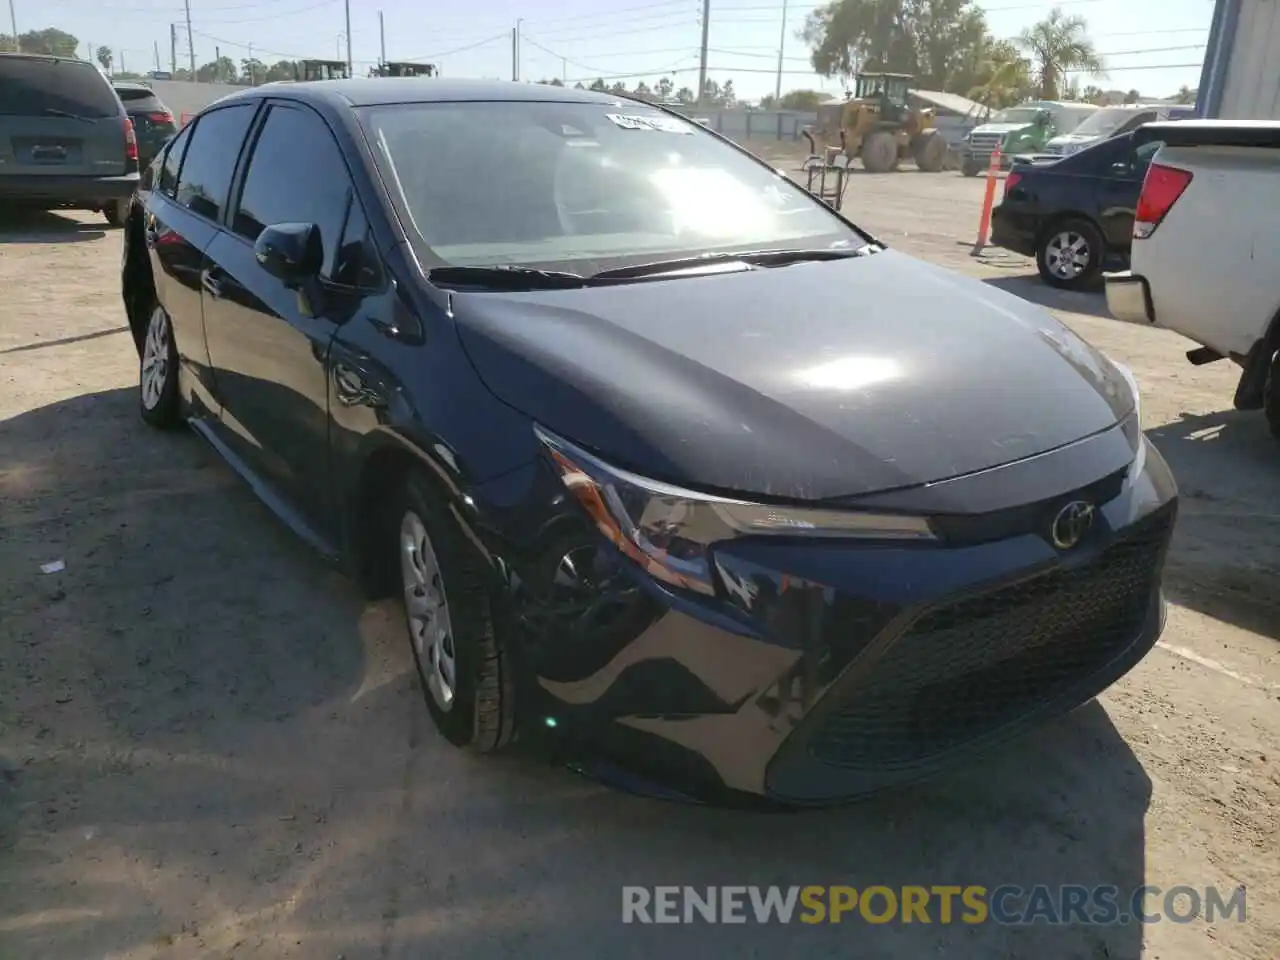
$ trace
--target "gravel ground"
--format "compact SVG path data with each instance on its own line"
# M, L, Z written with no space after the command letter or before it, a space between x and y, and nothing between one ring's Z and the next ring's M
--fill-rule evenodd
M159 436L136 417L136 366L117 293L120 238L91 216L49 216L0 227L0 570L0 959L296 957L300 958L842 956L889 958L1273 958L1280 954L1280 542L1280 453L1257 416L1231 412L1232 369L1188 366L1180 337L1109 321L1098 295L1050 295L1026 260L997 252L970 257L983 182L907 171L854 178L844 210L893 245L1044 303L1090 340L1133 368L1143 384L1144 424L1179 476L1185 504L1169 566L1170 621L1160 647L1104 697L962 772L886 799L819 813L768 816L671 805L620 794L524 757L476 760L449 749L428 725L394 606L363 604L355 589L299 545L193 435ZM621 885L654 884L1148 884L1247 889L1247 922L1062 927L922 924L734 927L620 925ZM58 559L66 570L43 575L40 565Z

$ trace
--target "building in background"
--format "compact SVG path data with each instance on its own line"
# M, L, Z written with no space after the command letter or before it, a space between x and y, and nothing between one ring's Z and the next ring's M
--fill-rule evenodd
M1215 7L1197 100L1197 112L1200 117L1231 119L1280 119L1280 0L1216 0Z

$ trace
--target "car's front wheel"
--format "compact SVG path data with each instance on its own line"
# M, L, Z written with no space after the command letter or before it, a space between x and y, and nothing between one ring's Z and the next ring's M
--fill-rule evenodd
M114 227L120 227L127 219L129 208L129 200L118 200L108 202L101 210L108 224Z
M1048 285L1063 289L1080 289L1095 283L1100 272L1104 254L1102 237L1093 225L1083 220L1069 220L1051 226L1040 238L1037 251L1037 265L1041 276Z
M495 632L482 559L445 506L431 483L418 473L409 474L392 515L409 639L426 703L437 729L452 744L483 753L495 751L510 742L514 731L514 685L509 660Z
M141 415L144 421L157 428L172 428L181 422L181 405L178 387L178 357L171 319L162 306L153 302L144 334L140 360L139 390Z

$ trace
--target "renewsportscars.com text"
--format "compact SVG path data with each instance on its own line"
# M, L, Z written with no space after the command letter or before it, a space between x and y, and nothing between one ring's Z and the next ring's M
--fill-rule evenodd
M1101 925L1139 923L1245 920L1245 889L1237 888L1224 893L1213 887L1199 888L1183 885L1166 888L1148 885L1125 890L1116 886L983 886L937 885L933 886L870 886L860 889L849 886L725 886L713 887L667 886L625 886L622 890L622 922L627 923L689 924L693 923L826 924L846 922L873 924L998 924Z

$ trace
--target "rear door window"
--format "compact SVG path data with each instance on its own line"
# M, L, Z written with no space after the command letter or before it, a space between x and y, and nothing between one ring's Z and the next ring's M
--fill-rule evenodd
M195 213L213 220L218 220L226 204L237 161L246 134L253 120L257 103L245 103L218 108L201 115L194 123L180 171L176 194L176 201Z
M18 57L0 57L0 115L29 117L69 115L91 119L101 119L120 115L120 101L104 77L91 65L83 61Z

